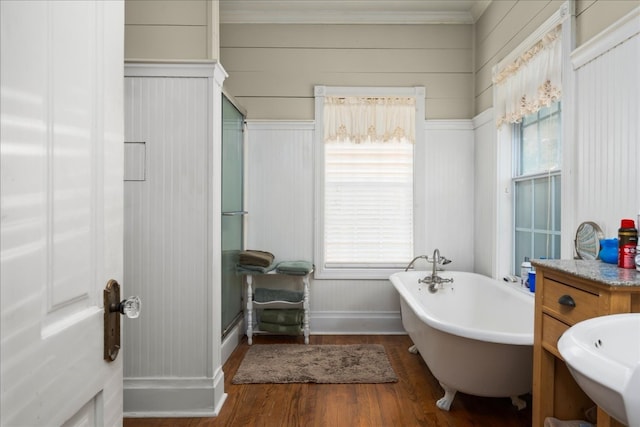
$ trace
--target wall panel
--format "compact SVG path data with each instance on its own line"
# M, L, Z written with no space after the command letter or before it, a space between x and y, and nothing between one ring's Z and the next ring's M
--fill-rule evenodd
M124 326L124 412L129 416L215 416L224 401L224 377L221 359L221 221L221 88L225 71L215 62L152 64L146 63L126 63L125 72L125 142L144 142L144 180L125 181L124 281L129 292L142 298L143 306L140 318Z
M467 25L338 25L324 24L320 25L296 24L222 24L222 30L224 34L224 46L230 48L247 48L259 46L266 48L286 47L309 48L367 48L388 49L399 48L422 49L458 49L471 47L471 27ZM256 33L260 36L257 42Z
M127 0L125 3L126 25L199 25L203 26L207 24L207 2L204 0L162 0L162 3L150 1L133 1Z
M292 70L285 81L280 71L234 71L228 80L235 88L235 96L242 97L309 97L309 81L323 81L328 86L353 86L382 87L386 85L388 77L387 73L378 70L365 74L345 74L340 72L315 69L311 68L302 73ZM400 87L412 87L415 81L424 81L428 90L429 99L463 99L468 101L468 95L472 90L472 82L468 77L468 73L426 72L412 72L403 70L396 73L396 80ZM243 85L236 85L235 81L241 81Z
M219 55L219 21L218 1L205 0L125 0L125 58L131 60L166 60L217 59Z
M313 106L313 89L314 85L403 87L425 86L427 90L428 118L445 119L470 117L470 107L472 98L472 34L470 25L332 25L222 24L221 29L221 59L230 76L224 86L247 111L249 120L262 119L313 119L313 108L298 109L299 104Z
M492 108L474 118L474 193L476 197L474 203L473 217L474 227L473 247L474 251L474 272L492 277L496 276L495 267L497 228L498 221L495 219L497 214L496 203L497 169L494 162L497 157L496 131Z
M638 100L640 96L640 34L600 54L594 51L595 57L576 70L576 169L575 179L576 193L576 225L583 221L590 220L597 222L603 229L607 237L616 237L621 218L635 218L640 211L640 174L637 169L640 162L640 145L637 140L640 129L640 110ZM635 29L640 31L636 14Z
M146 141L146 180L125 182L125 260L125 279L131 284L130 291L138 293L144 302L145 308L141 321L128 325L126 346L131 350L126 354L125 377L202 376L208 369L206 342L209 329L198 320L207 316L208 223L207 190L207 79L130 78L126 79L127 106L126 141Z
M640 6L640 2L636 0L576 0L576 19L578 24L576 34L576 45L581 46L623 16Z
M125 37L127 41L125 45L125 54L127 59L170 59L175 60L198 59L206 59L208 46L206 38L207 32L206 26L153 26L149 25L133 26L127 25L125 29Z
M296 123L263 123L249 122L249 136L247 152L247 209L249 213L246 219L247 248L271 251L279 260L313 259L313 125L308 122Z

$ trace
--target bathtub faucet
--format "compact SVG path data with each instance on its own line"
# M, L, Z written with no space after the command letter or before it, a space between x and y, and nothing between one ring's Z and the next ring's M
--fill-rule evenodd
M412 268L415 262L419 259L424 259L428 262L434 263L434 275L436 268L435 268L436 264L445 265L452 261L445 257L440 255L439 249L435 249L432 259L427 255L422 255L414 257L404 270L405 272Z
M418 283L428 284L430 286L428 288L431 293L435 293L438 289L438 285L445 283L453 282L453 278L443 278L437 275L437 264L446 265L452 261L442 256L441 257L439 249L435 249L431 260L427 257L427 261L432 262L433 266L431 276L427 276L422 279L418 279Z
M421 256L417 256L411 260L411 261L407 266L404 271L408 271L418 259L424 259L428 261L429 261L429 259L427 255L419 255Z

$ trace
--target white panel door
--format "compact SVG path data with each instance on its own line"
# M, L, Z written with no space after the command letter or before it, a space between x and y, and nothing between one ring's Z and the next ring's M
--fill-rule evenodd
M4 1L0 2L1 36L0 64L1 94L1 316L0 425L5 426L122 425L122 357L110 363L103 360L103 331L102 290L110 278L122 282L123 142L123 60L124 4L118 1Z

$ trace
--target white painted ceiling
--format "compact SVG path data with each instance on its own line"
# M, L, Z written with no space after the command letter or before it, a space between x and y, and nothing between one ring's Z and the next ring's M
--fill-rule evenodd
M469 24L474 23L490 4L491 0L219 0L220 23L292 23L327 24L408 24L441 23Z

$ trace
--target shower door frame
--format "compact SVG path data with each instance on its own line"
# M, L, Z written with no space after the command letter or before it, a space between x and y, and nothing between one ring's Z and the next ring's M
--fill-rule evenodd
M240 251L245 247L245 233L246 225L244 219L247 213L244 209L246 205L246 193L245 185L246 181L245 162L246 157L245 153L246 147L246 112L235 101L232 96L223 91L222 98L222 110L221 114L224 114L225 108L225 100L239 113L242 119L241 130L242 134L241 151L240 155L241 159L240 166L241 170L240 174L242 182L240 188L242 195L240 202L241 206L234 206L229 210L224 210L229 207L222 205L221 220L221 235L222 257L221 261L222 265L221 274L221 338L224 339L243 319L243 309L242 280L241 276L230 276L232 267L225 266L225 256L233 256L233 254L225 254L226 249L224 244L225 240L224 236L225 230L224 223L225 219L240 218L240 238L239 247L232 249ZM228 290L231 290L231 297L238 296L238 300L239 306L238 311L232 318L226 319L225 315L229 314L225 310L227 306L225 296L230 294ZM224 205L224 191L225 187L224 176L224 143L225 145L224 135L225 125L223 116L222 127L223 162L221 199ZM238 286L235 290L228 287Z

